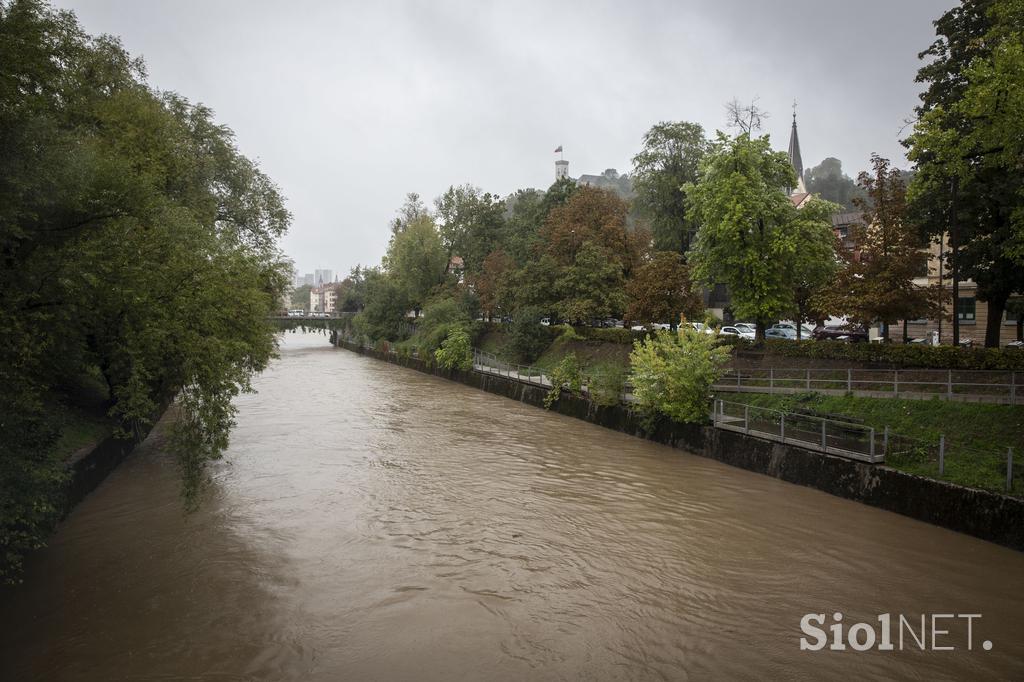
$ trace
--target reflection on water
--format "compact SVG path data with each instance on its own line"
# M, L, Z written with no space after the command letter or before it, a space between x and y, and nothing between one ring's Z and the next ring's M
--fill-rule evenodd
M321 336L288 335L280 359L257 382L258 394L241 397L238 426L209 498L198 513L183 516L173 464L163 455L161 429L72 514L46 549L29 562L26 584L0 597L2 679L137 679L175 677L202 679L650 679L879 677L919 679L1021 677L1024 555L915 521L760 476L327 346ZM974 652L799 652L799 619L804 613L843 611L848 622L874 621L878 613L981 613ZM992 639L993 651L980 650L979 639Z

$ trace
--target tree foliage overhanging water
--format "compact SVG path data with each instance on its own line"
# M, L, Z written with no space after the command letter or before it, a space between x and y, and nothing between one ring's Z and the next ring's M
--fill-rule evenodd
M60 452L59 403L67 398L67 385L89 376L103 389L105 412L125 434L142 429L175 394L183 411L175 433L186 498L191 503L204 478L204 464L224 450L234 413L231 401L275 353L274 336L267 319L286 287L290 266L276 245L291 219L276 185L236 149L230 129L214 121L213 112L178 95L153 89L147 82L142 62L131 57L114 37L86 35L71 12L53 10L38 0L0 1L0 305L0 579L15 576L23 553L41 543L58 516L67 452Z

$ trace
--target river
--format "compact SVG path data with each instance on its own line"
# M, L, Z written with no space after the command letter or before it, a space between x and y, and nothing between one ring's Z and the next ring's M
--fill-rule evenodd
M1024 679L1024 554L879 510L728 466L329 346L321 335L285 335L280 358L254 382L258 392L238 398L238 425L200 511L183 515L173 462L163 453L165 423L67 518L46 549L30 558L24 584L0 591L0 680L74 680L157 679L242 680L822 679L827 678ZM973 614L973 650L967 651L962 619L940 620L938 645L953 644L956 651L921 651L907 636L904 651L800 651L802 615L841 612L846 627L862 620L877 626L879 613L906 614L920 631L920 614Z

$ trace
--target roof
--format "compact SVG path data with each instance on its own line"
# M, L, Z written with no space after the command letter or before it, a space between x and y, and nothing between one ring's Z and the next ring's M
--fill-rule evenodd
M792 202L794 206L798 207L806 200L812 195L806 192L801 193L795 193L789 196L790 201Z
M864 222L863 212L857 211L852 212L836 213L831 216L832 225L836 227L844 225L859 224L863 224Z

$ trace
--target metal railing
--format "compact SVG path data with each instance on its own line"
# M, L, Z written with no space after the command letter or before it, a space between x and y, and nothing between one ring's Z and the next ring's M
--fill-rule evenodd
M473 349L473 367L479 371L503 377L546 388L552 388L552 383L543 370L532 366L506 362L502 360L493 354L477 349Z
M871 397L897 397L911 399L924 399L937 398L956 401L1010 404L1024 404L1024 373L1016 371L899 369L895 370L784 368L747 369L730 369L715 384L716 390L768 393L794 393L806 391L835 395L850 394Z
M717 399L713 403L712 420L715 427L822 452L877 464L884 460L884 449L876 429L860 424L796 413L789 413L742 403L735 403Z

